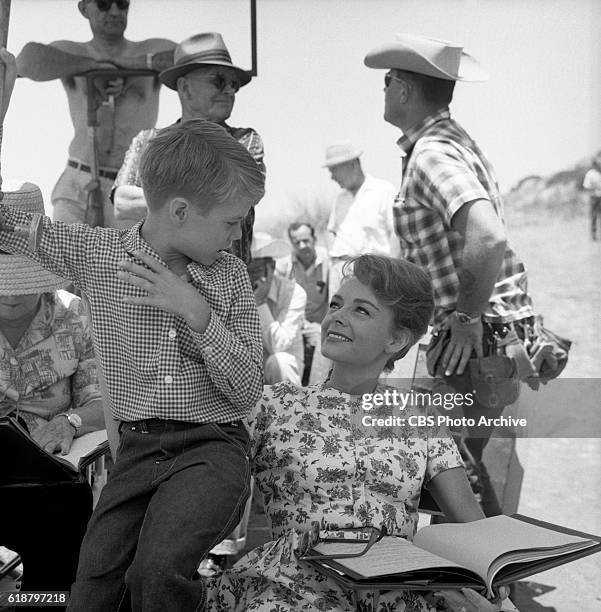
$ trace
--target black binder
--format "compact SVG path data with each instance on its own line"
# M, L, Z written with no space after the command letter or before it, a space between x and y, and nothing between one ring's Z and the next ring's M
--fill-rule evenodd
M0 417L0 486L13 485L46 484L56 482L74 482L81 481L83 477L77 468L67 461L62 459L58 456L49 454L33 440L27 431L12 417Z

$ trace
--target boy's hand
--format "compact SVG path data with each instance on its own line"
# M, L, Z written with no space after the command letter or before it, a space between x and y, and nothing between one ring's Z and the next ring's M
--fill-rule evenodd
M147 296L124 296L123 301L129 304L136 305L153 306L180 316L185 320L192 329L200 333L205 331L210 319L210 308L207 302L192 285L176 275L166 267L144 252L137 251L132 254L149 268L142 266L127 260L123 260L118 263L121 270L117 272L117 277L131 285L146 291Z
M0 126L3 122L7 111L14 86L17 76L17 70L15 56L4 48L0 48L0 62L5 68L2 86L2 99L0 102Z

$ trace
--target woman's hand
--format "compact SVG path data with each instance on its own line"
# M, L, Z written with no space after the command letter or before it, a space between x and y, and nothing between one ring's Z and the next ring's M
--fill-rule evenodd
M307 554L319 540L319 535L320 527L318 521L312 521L309 529L305 531L298 530L294 530L292 537L293 547L293 552L296 557L299 558Z
M439 590L433 594L444 599L450 611L455 612L498 612L504 609L503 604L509 595L509 587L499 587L499 597L491 601L487 599L472 589L466 588L459 590ZM515 609L511 603L507 610Z

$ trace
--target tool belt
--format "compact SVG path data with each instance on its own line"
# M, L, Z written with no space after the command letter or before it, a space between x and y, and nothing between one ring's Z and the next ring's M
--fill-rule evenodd
M519 395L520 381L525 382L536 391L541 383L545 384L560 374L567 364L571 341L552 332L543 326L543 319L539 314L512 323L500 324L483 321L483 357L479 358L474 354L463 376L470 376L473 389L480 406L497 411L516 401ZM428 372L432 377L444 377L444 372L441 363L441 359L450 340L450 330L442 329L435 329L426 352L426 360ZM459 375L445 377L452 387L454 378Z

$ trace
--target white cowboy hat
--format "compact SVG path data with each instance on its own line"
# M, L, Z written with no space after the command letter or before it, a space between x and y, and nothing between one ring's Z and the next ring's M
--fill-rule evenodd
M323 166L329 168L359 158L362 153L362 151L355 148L350 141L345 141L340 143L334 144L327 147L325 155L326 160Z
M490 77L476 59L464 51L461 45L446 41L420 36L408 34L397 34L395 40L380 46L368 52L364 59L364 64L370 68L393 69L404 70L442 79L469 82L485 81Z
M211 65L226 66L235 70L240 81L240 87L250 83L251 76L249 72L233 64L229 52L220 33L212 32L207 32L194 35L184 40L176 46L174 53L174 65L162 71L159 75L159 80L170 89L177 90L177 79L202 65Z
M70 282L46 270L26 256L5 254L0 251L0 295L27 295L51 292L66 287ZM11 182L5 181L2 185L2 204L23 212L44 214L44 208L42 194L38 186L29 182L15 181Z
M266 258L270 258L275 259L287 256L291 253L291 247L289 243L283 240L273 238L270 234L263 232L254 232L251 247L251 256L253 259Z

